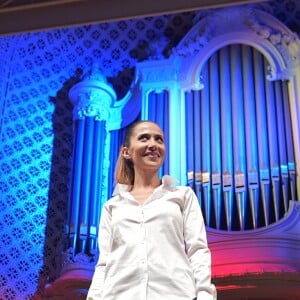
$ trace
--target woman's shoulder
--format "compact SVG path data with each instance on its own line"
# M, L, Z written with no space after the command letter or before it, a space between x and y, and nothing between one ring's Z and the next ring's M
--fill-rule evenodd
M189 186L182 185L175 179L172 176L168 175L164 175L162 179L162 182L163 186L173 192L181 193L186 194L186 193L191 194L195 193L194 192L193 189Z
M118 203L120 199L120 195L118 194L116 195L114 195L106 201L104 205L107 206L109 206L117 203L117 201Z
M171 186L170 185L169 189L174 191L177 192L175 191L179 192L180 191L185 193L188 192L193 192L193 189L189 186L184 185L180 184L176 184Z

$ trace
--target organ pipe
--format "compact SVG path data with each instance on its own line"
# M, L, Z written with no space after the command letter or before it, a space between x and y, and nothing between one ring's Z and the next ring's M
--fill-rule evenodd
M81 181L80 202L79 220L80 222L80 246L79 252L86 252L86 246L88 235L89 210L89 204L91 185L92 154L93 145L94 121L92 117L87 117L85 121L84 142L82 165L82 177Z
M209 81L207 85L209 90L210 119L210 150L211 154L210 157L211 165L212 187L213 193L212 193L214 209L214 215L217 229L221 229L221 213L222 209L221 188L221 157L220 136L221 138L220 129L221 128L220 121L220 101L219 88L214 88L220 85L218 73L214 71L218 68L218 61L217 56L212 56L209 62L209 67L208 71L209 75Z
M187 148L187 162L189 173L189 183L196 190L208 226L213 226L219 229L223 226L228 230L241 230L266 226L279 219L288 208L288 199L295 196L295 172L292 142L291 114L286 99L288 95L286 82L267 82L265 74L266 65L264 56L247 45L240 46L232 45L221 49L209 59L208 63L200 70L204 85L204 89L199 93L195 91L186 92L186 110L188 117L186 121L188 139Z
M283 172L283 181L286 183L284 184L286 188L284 195L286 198L284 202L285 204L285 213L288 208L288 199L295 201L296 199L296 193L295 186L296 188L295 179L295 167L294 160L295 162L294 148L290 146L293 145L292 129L291 118L291 113L288 98L289 100L287 81L283 81L281 86L282 88L282 96L284 116L286 141L287 161L286 172Z
M105 122L100 120L95 120L94 127L93 144L92 157L91 180L90 204L89 211L90 211L89 216L88 224L90 229L89 236L89 251L93 254L95 253L98 247L97 242L97 225L99 221L100 217L101 205L101 201L93 201L96 199L101 199L100 187L103 180L102 172L103 168L104 147L102 147L102 141L106 140Z
M240 227L243 231L244 227L244 223L246 206L245 199L245 148L244 119L243 94L242 81L241 73L242 74L240 54L240 49L238 45L234 45L230 48L231 76L232 81L231 90L232 112L233 144L233 162L235 174L234 178L235 180L235 189L238 213Z
M252 224L253 228L257 228L258 216L259 193L258 192L258 168L257 139L256 114L254 86L253 78L253 74L252 53L251 48L243 45L242 48L242 68L243 88L244 110L245 134L245 142L246 160L248 183L249 194L250 208Z
M258 130L257 133L258 147L259 167L260 171L261 193L261 198L265 222L265 226L269 224L270 191L269 187L270 183L269 160L268 141L267 122L267 118L265 98L266 93L263 79L262 74L264 74L263 63L263 59L261 54L255 51L253 55L254 65L255 98L256 104L257 126Z
M69 95L70 99L74 106L73 110L74 122L74 149L71 169L72 175L69 204L70 213L68 217L68 232L70 243L70 247L74 256L78 253L95 254L97 247L96 239L97 235L96 223L98 225L101 208L101 198L106 197L101 189L105 178L107 178L108 167L107 158L107 150L106 146L109 141L109 136L106 130L105 122L109 120L111 115L109 111L116 97L115 93L102 75L93 70L70 90Z
M278 122L277 114L280 109L276 107L276 92L278 92L274 89L274 85L270 82L266 82L266 101L267 119L268 135L269 155L269 159L271 179L270 184L271 182L272 197L273 201L275 221L279 219L279 185L280 187L279 180L280 180L279 169L280 162L279 157L279 147L280 143L278 134L280 126L281 125L277 126Z
M186 114L191 117L186 118L186 140L187 140L186 144L187 152L190 155L187 155L187 161L188 181L189 185L196 191L195 186L196 179L195 178L195 166L194 162L196 158L194 150L195 148L195 144L194 146L195 141L194 134L195 136L194 129L194 122L193 113L194 115L193 101L192 92L187 92L185 96L186 100Z
M69 207L68 211L71 212L68 218L69 220L68 227L69 225L69 232L70 244L73 251L73 255L75 255L76 248L78 240L79 224L79 219L76 217L79 215L80 203L80 192L82 172L82 161L83 153L84 135L85 119L75 120L74 132L75 136L74 140L73 161L73 167L71 187L71 191L69 203Z
M231 95L230 87L229 89L227 88L231 86L230 68L227 62L230 61L229 53L228 48L221 48L220 53L219 61L220 67L219 71L220 75L220 92L221 114L221 129L222 167L223 177L222 175L223 182L224 204L225 210L227 229L231 231L232 225L233 203L233 196L232 192L233 184L232 176L233 172L232 151L232 124L231 122L232 118Z

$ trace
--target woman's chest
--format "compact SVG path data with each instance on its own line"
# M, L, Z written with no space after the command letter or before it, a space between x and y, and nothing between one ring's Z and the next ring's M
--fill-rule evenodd
M140 224L147 224L149 225L154 223L158 225L163 224L182 222L183 199L177 197L163 197L158 199L154 199L147 201L142 204L124 199L124 201L120 201L119 205L113 207L111 212L112 218L112 227L124 226L133 227Z

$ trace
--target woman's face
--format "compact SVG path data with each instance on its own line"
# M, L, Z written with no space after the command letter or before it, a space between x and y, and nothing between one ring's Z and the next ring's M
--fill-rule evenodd
M163 164L165 153L164 135L162 131L159 126L154 123L148 122L140 123L133 129L130 139L130 144L128 148L124 146L123 155L126 159L129 159L133 162L134 168L139 168L145 170L156 170Z

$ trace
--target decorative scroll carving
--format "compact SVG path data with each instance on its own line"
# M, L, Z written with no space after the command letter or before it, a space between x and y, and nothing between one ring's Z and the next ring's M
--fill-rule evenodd
M186 59L184 70L183 74L191 74L192 65L200 69L205 60L215 51L223 46L235 43L249 44L255 47L267 57L270 63L268 78L270 80L291 78L295 73L295 69L300 65L300 41L296 34L291 32L288 28L284 27L280 22L269 14L254 7L247 6L242 10L235 7L208 11L202 15L198 22L188 33L184 38L172 52L173 57L177 56ZM197 60L196 65L191 61ZM197 74L197 71L192 74Z
M200 29L197 35L195 35L191 38L185 41L177 47L173 49L172 54L175 55L183 56L184 57L196 54L197 53L206 45L208 44L209 39L209 35L210 29L208 25L207 27L204 25L203 31ZM199 35L203 33L203 36Z
M94 117L98 120L107 120L109 116L109 108L111 104L111 99L106 95L102 92L94 91L93 90L82 92L78 94L78 101L73 111L74 119L82 119L86 117Z
M116 95L114 91L100 71L98 67L94 66L91 70L84 75L83 81L75 85L70 91L70 99L74 105L73 114L74 119L82 119L86 117L95 117L96 120L108 120L110 112L109 113L110 108L116 100Z
M260 18L254 17L248 19L248 25L251 30L257 35L261 38L265 40L275 47L279 52L286 63L286 69L281 70L280 74L276 74L276 72L273 66L269 66L268 69L269 72L267 78L271 80L276 79L279 77L283 79L291 77L293 75L295 66L299 66L300 54L300 42L296 34L288 31L284 31L275 24L274 23L272 27L259 19Z

